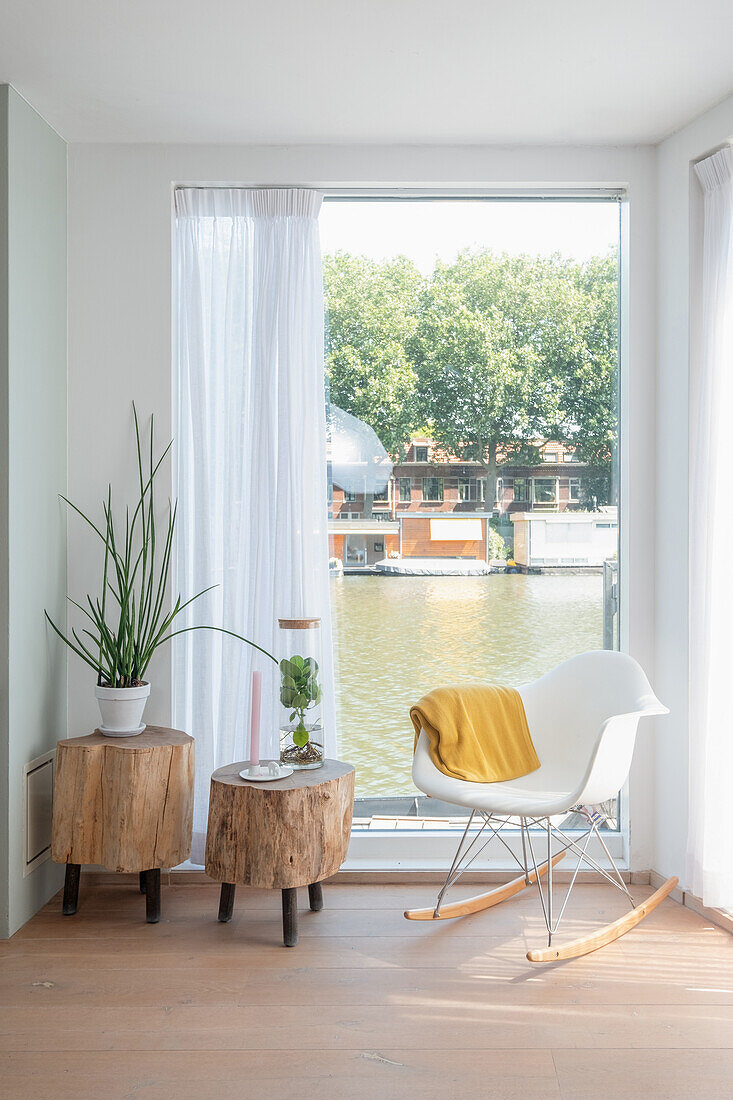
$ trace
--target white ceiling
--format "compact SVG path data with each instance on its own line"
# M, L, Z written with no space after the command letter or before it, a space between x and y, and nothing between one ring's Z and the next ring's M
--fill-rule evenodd
M0 7L0 82L9 82L70 142L320 143L648 143L660 139L733 91L733 0L397 0L93 0L2 0Z

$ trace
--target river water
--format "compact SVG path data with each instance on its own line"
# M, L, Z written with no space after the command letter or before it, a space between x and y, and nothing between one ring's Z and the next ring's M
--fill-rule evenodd
M498 574L487 577L405 577L349 576L332 579L331 593L336 653L336 698L343 759L356 766L356 797L415 794L410 775L413 737L408 708L430 689L447 684L482 681L517 686L544 673L569 656L602 646L602 576L531 576Z

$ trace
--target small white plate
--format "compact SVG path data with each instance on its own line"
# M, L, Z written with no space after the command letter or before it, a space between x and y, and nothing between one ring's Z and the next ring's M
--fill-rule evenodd
M260 775L250 775L247 769L240 771L239 775L243 780L254 782L273 782L287 777L293 774L293 768L287 766L279 765L279 770L277 776L266 771Z
M135 729L127 731L120 731L108 729L102 725L98 726L97 728L99 732L108 737L130 737L140 735L145 729L147 724L143 724Z

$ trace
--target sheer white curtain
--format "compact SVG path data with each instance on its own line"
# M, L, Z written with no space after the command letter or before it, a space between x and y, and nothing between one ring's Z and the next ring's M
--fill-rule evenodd
M177 372L174 416L179 506L176 555L177 587L185 596L215 583L218 587L190 608L189 623L212 623L243 634L277 656L277 619L320 616L323 622L326 752L336 753L328 568L326 434L324 386L324 307L318 219L322 196L306 189L263 190L192 188L175 191L177 278ZM196 737L196 765L193 862L202 863L210 776L215 767L248 757L251 674L255 667L263 672L261 756L278 756L278 686L276 665L246 645L211 630L183 634L173 644L174 723Z
M730 808L733 779L733 727L731 719L731 681L733 669L733 580L730 573L733 548L733 511L731 507L730 444L733 416L733 150L727 146L695 166L704 194L704 221L699 358L693 357L690 385L690 501L699 520L691 527L690 548L690 787L688 869L691 890L709 906L733 909L733 846L730 835Z

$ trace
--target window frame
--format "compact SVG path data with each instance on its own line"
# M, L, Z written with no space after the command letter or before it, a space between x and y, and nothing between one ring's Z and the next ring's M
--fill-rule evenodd
M628 437L630 430L628 411L629 363L628 296L629 250L629 185L624 182L609 186L593 182L585 186L529 187L503 186L488 189L485 185L433 187L384 185L348 187L323 187L326 201L348 201L360 199L370 201L458 199L498 202L506 200L615 201L619 208L618 454L618 496L619 558L624 560L619 569L619 637L622 650L628 650L629 627L628 606L626 598L628 549ZM384 831L372 829L363 833L352 833L346 870L392 869L411 870L442 869L446 860L450 862L455 851L456 831ZM621 870L628 869L629 849L629 808L627 783L622 792L618 832L604 833L604 839ZM480 856L473 865L475 869L505 872L513 866L495 850L490 861ZM517 503L531 506L530 477L525 477L523 499L512 498ZM503 834L516 854L522 855L515 836L505 830ZM641 195L638 208L643 211L648 205Z
M444 503L445 497L445 478L438 476L431 475L422 477L422 501L425 503ZM435 482L439 483L439 496L432 497L426 495L426 482Z
M400 475L398 479L398 503L409 503L412 499L412 477L408 475L409 476ZM404 495L404 483L407 482L407 495Z
M429 445L414 445L414 457L413 461L417 464L426 464L430 462L429 456L430 452ZM424 450L425 458L420 458L418 452L422 453Z
M556 477L531 477L532 488L531 491L532 494L531 499L532 505L550 505L557 504L559 500L559 479ZM552 500L539 500L536 494L536 490L538 482L552 482L554 487L554 495Z

